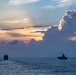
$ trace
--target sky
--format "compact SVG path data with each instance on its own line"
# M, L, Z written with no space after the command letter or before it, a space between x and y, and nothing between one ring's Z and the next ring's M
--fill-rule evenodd
M56 57L62 54L63 53L65 53L66 56L71 57L76 57L76 23L76 4L75 0L0 0L0 56L4 56L2 55L7 54L11 57Z

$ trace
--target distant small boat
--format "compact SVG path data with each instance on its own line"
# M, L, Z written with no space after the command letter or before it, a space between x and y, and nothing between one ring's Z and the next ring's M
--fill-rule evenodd
M8 60L8 55L4 55L4 60Z
M63 53L62 56L56 57L60 60L67 60L67 58Z

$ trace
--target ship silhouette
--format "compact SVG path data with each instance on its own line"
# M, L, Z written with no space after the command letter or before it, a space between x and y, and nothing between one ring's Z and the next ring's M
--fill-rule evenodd
M4 55L4 59L3 57L4 60L8 60L8 55Z
M60 60L67 60L67 58L64 54L63 52L62 56L56 57Z

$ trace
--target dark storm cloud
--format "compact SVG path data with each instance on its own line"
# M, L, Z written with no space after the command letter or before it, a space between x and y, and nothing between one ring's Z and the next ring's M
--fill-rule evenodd
M76 41L76 33L75 35L76 29L76 11L72 10L74 11L67 11L67 13L63 16L62 20L61 20L58 28L61 27L60 31L61 30L60 32L62 32L60 33L65 32L62 34L65 34L69 37L75 37L73 41ZM62 24L62 22L63 22L63 23ZM70 40L71 40L71 39L70 38Z
M67 12L63 17L61 21L62 22L64 23L58 24L63 27L64 27L65 30L68 25L69 28L74 27L72 28L76 27L75 23L76 25L76 11L67 11Z
M63 23L60 23L59 25L61 24L62 28L60 31L58 28L60 26L54 26L50 27L52 28L50 29L46 32L45 31L45 36L43 37L43 41L40 41L36 43L33 39L31 42L29 48L31 48L31 50L36 50L37 52L41 52L36 54L39 54L41 57L41 53L44 57L45 55L48 56L52 56L56 55L60 53L64 53L68 55L69 56L75 56L76 48L76 41L75 43L76 39L76 18L75 20L76 16L76 11L67 11L67 12L63 17L62 19Z
M10 45L14 45L18 44L18 40L13 40L15 41L13 41L6 43Z

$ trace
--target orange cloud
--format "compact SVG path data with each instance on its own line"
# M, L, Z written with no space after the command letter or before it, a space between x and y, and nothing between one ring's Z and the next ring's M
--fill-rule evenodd
M76 36L72 36L74 37L70 37L68 38L72 41L76 41Z
M33 39L36 41L44 40L43 39L44 34L43 31L47 31L50 27L51 28L50 26L46 27L37 27L31 26L29 27L18 28L8 29L1 29L0 32L0 40L2 41L9 42L7 41L12 41L16 40L26 42L24 43L28 43ZM9 38L9 39L8 40L8 38Z

